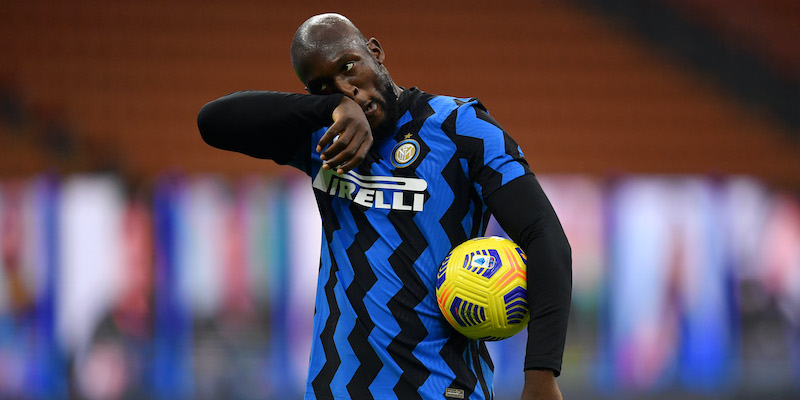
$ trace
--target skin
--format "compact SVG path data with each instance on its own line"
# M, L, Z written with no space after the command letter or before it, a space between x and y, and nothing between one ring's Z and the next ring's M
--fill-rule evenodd
M520 400L562 400L562 395L556 381L554 373L550 370L525 370L524 385Z
M310 18L298 30L292 42L292 63L296 73L309 93L322 95L340 93L346 95L332 114L334 123L318 143L317 151L324 150L321 155L326 170L337 166L337 173L344 173L355 167L363 161L373 142L373 132L385 122L389 113L386 96L399 96L402 89L393 83L384 64L385 54L379 42L374 38L367 40L349 20L339 14L324 14ZM389 85L387 91L382 83Z
M324 95L339 93L346 95L332 113L333 124L318 142L317 151L323 150L321 154L324 169L337 168L337 173L342 174L357 166L363 161L373 142L373 131L377 131L389 117L387 96L399 96L402 89L393 82L384 64L385 54L379 42L374 37L367 40L347 18L338 14L322 14L310 18L298 30L292 42L291 54L293 67L309 93ZM558 400L563 399L552 370L527 370L521 400Z

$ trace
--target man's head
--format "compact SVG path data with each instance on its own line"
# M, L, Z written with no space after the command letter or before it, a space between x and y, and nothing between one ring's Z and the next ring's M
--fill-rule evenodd
M295 72L311 94L326 94L341 93L355 100L363 109L375 136L384 136L392 133L397 117L397 94L399 90L392 81L387 69L383 64L385 54L378 41L374 37L367 40L351 21L339 14L322 14L310 18L301 25L294 36L291 48L291 60Z

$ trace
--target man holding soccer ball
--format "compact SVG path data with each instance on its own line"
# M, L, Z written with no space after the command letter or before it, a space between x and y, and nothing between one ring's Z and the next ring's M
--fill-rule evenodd
M385 53L377 39L366 39L348 19L335 13L312 16L297 31L291 45L292 65L309 94L251 91L237 92L212 101L199 112L198 125L203 139L212 146L290 165L310 175L323 224L323 239L306 399L492 399L492 364L484 343L464 337L450 326L438 310L435 288L438 267L450 250L467 239L483 235L490 213L527 254L528 304L530 310L523 399L561 399L555 377L560 374L571 294L571 261L569 245L554 211L518 147L477 100L431 95L415 88L402 88L393 82L384 64Z

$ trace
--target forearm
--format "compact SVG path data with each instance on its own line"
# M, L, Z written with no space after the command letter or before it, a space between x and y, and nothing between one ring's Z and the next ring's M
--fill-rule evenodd
M528 327L528 340L524 369L552 369L556 376L560 375L571 300L571 249L556 218L557 227L534 229L530 232L523 231L519 240L524 243L527 259L527 274L528 284L527 297L531 317Z
M280 162L286 162L300 145L306 142L314 131L331 124L332 120L331 114L342 99L343 95L319 96L267 91L243 91L227 95L208 103L199 111L197 124L203 140L210 145L221 149L239 152L253 157L271 159Z
M527 254L528 302L531 318L528 328L528 342L524 369L549 369L554 371L556 376L560 374L571 298L571 252L569 244L558 219L549 201L533 175L526 175L515 180L500 188L485 201L498 222L514 241L518 243Z

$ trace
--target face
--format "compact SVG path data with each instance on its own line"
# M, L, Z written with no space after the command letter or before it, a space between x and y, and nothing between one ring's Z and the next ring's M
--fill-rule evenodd
M299 63L297 72L310 94L324 95L341 93L349 97L362 107L375 136L384 136L392 133L396 119L397 100L394 90L394 85L382 64L383 54L378 42L372 39L365 46L353 45L313 52Z

